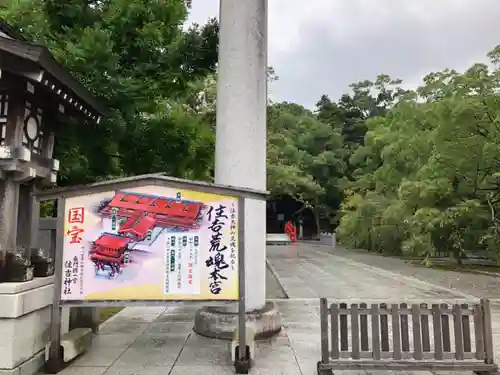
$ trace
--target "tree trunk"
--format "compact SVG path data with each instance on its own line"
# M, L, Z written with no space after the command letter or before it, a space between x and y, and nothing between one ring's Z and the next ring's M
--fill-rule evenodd
M314 216L316 227L316 235L319 240L320 234L320 222L319 213L317 209L313 209Z
M453 256L455 259L458 265L462 265L461 251L458 249L453 249Z

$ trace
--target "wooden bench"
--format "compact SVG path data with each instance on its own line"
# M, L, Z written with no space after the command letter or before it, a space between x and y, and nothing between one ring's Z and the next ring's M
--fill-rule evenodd
M446 371L469 370L482 375L497 373L498 366L494 363L493 340L491 322L491 306L489 301L484 299L475 305L459 304L448 305L444 304L373 304L369 306L365 303L356 304L334 303L329 306L326 298L321 298L320 303L321 341L321 359L317 366L318 375L332 374L334 370L373 370Z

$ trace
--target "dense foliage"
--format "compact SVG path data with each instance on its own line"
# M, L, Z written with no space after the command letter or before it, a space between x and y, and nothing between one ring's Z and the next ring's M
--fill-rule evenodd
M458 259L474 251L498 258L500 241L500 47L490 53L491 66L476 64L462 74L451 70L428 74L422 87L412 91L400 89L402 82L381 74L374 82L364 81L352 84L351 92L334 101L324 94L313 111L293 103L268 103L268 184L274 199L292 198L314 214L317 231L336 229L343 244L381 252L429 257L442 252L450 252ZM211 179L213 167L216 92L217 22L210 19L206 25L184 28L190 4L183 0L15 0L0 9L0 15L19 29L29 39L45 44L76 78L103 100L110 109L109 117L98 126L82 123L71 124L58 138L56 153L62 164L60 184L72 184L112 177L162 171L175 176L197 179ZM269 81L278 79L270 67Z
M111 111L105 122L96 127L79 123L66 127L64 133L59 135L56 150L57 157L62 160L60 184L74 184L110 177L163 171L176 176L209 179L214 149L214 135L208 123L194 111L186 110L188 98L196 97L207 75L214 72L217 60L218 24L214 19L202 27L194 25L188 30L182 29L188 14L186 0L14 0L8 1L0 13L1 17L19 29L29 39L48 46L57 59L64 64L73 75L104 102Z
M494 258L498 257L499 232L498 219L500 188L499 170L500 166L500 98L498 90L500 81L500 47L489 54L493 68L483 64L476 64L462 74L450 70L429 74L424 80L424 85L413 92L408 92L397 96L384 116L373 117L366 121L367 131L363 145L352 154L350 161L354 167L353 180L347 186L342 206L342 217L338 231L343 241L350 246L366 248L381 252L429 257L439 253L452 253L457 260L472 253L479 253Z

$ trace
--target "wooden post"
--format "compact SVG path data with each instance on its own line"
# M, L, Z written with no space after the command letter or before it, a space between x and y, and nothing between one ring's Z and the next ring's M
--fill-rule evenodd
M329 361L329 355L328 332L328 307L326 298L321 298L320 303L320 318L321 340L321 362L326 365Z
M480 301L483 314L483 326L485 349L485 363L490 364L494 364L494 353L492 331L491 306L491 302L487 299L482 299Z
M395 360L399 360L402 358L401 347L401 332L400 328L399 307L397 304L392 304L391 307L392 326L393 336L393 357Z
M462 321L462 313L460 305L454 304L452 309L453 315L454 334L455 342L455 360L463 360L464 358L463 330Z
M338 304L332 304L330 308L330 315L331 345L331 359L339 359L339 311Z
M49 358L45 365L46 372L50 374L57 374L62 368L62 359L60 347L61 333L61 312L60 301L62 284L63 270L63 252L64 242L65 202L64 198L57 199L57 221L56 238L55 261L55 278L53 302L51 310L51 325Z
M373 359L377 360L381 360L381 353L380 330L380 323L379 306L376 304L372 304L371 307L372 332L372 343Z
M351 343L352 351L352 359L360 359L360 342L359 325L359 321L358 304L352 304L350 309L351 313L351 333L352 339Z
M475 335L476 351L475 358L478 360L484 360L485 356L484 335L483 320L482 305L477 303L474 307L474 325Z
M444 356L443 349L443 333L442 326L441 309L438 304L432 304L432 310L434 334L434 342L435 360L443 360Z

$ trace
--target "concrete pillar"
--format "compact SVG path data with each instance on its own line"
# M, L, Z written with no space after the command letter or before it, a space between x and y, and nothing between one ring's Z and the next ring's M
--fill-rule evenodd
M267 99L267 0L220 0L219 62L217 88L216 152L215 183L266 191L266 129ZM282 322L276 304L265 300L266 292L266 202L245 199L245 260L247 325L252 328L256 339L272 336L281 330ZM237 318L237 304L231 304L224 306L203 307L196 313L194 330L201 335L224 339L231 339L236 328Z
M217 89L216 148L215 183L262 190L266 190L266 136L267 88L267 0L220 0L219 63ZM245 231L246 273L246 305L248 311L261 308L265 305L265 287L266 267L265 263L266 229L266 203L247 199L246 206Z

